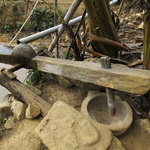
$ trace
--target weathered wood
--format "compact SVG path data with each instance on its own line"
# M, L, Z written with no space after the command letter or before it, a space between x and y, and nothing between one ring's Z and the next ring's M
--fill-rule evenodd
M102 37L110 39L114 41L118 41L117 33L116 32L114 23L111 16L109 3L108 0L82 0L84 4L86 10L88 14L88 16L91 34L93 34ZM109 45L109 46L104 45L97 42L93 42L94 45L99 53L109 56L117 58L118 52L119 49L115 47Z
M8 54L0 54L0 62L3 63L10 64L15 65L13 64L18 64L18 62L16 58L15 57Z
M147 10L145 14L144 15L144 51L142 52L144 52L143 56L143 60L144 68L150 70L150 7L149 10L147 7L148 11ZM150 3L149 4L150 6Z
M0 84L6 88L13 94L27 104L31 103L35 103L37 105L41 108L42 115L44 116L48 113L49 109L53 106L47 102L39 96L31 91L30 89L18 80L15 78L10 78L3 72L5 71L1 71L0 74Z
M94 63L90 62L80 62L74 61L55 58L46 57L42 56L36 56L25 66L23 67L31 69L36 69L44 72L51 73L73 79L89 83L95 84L100 86L107 87L114 89L131 93L136 94L143 94L147 93L150 89L150 71L146 70L138 69L133 69L126 67L118 65L112 65L112 69L105 69L101 67L101 64ZM10 57L12 56L6 55L0 55L0 62L5 63L12 64L16 64L18 63L15 58ZM6 59L9 58L11 59Z
M23 64L16 64L10 68L8 69L12 72L14 72L22 68L23 66Z
M107 87L118 90L136 94L143 94L147 93L150 89L150 71L138 69L133 69L126 67L118 65L112 65L112 69L105 69L101 67L101 64L89 62L80 62L61 59L45 57L43 56L37 56L32 59L32 61L28 64L27 68L30 68L39 70L44 72L51 73L73 79L82 81L88 83L92 83L101 86Z

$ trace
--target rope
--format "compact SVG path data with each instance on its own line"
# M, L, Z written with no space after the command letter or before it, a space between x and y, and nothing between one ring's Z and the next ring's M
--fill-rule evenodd
M13 41L14 41L21 31L31 16L37 5L39 0L37 0L32 10L27 18L17 33L14 37L10 42L9 45L11 45Z

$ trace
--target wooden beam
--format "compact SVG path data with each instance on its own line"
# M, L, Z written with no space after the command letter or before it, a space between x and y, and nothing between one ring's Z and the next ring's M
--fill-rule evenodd
M33 103L39 106L41 109L42 116L45 116L51 108L52 106L52 104L50 104L43 99L39 96L33 92L26 86L18 80L15 77L11 71L7 72L7 70L3 69L1 69L0 74L0 85L1 85L8 89L11 93L19 99L26 103L26 104Z
M67 60L55 58L46 57L42 56L36 56L25 66L24 67L26 68L39 70L44 72L51 73L73 79L81 81L88 83L91 83L97 85L114 89L131 93L136 94L143 94L147 93L150 89L150 71L141 69L133 69L126 67L122 65L112 65L112 69L105 69L101 67L101 64L89 62L83 62ZM5 63L12 64L16 64L18 63L15 58L9 55L0 55L0 62Z
M83 62L67 60L55 58L51 58L42 56L37 56L32 59L32 61L28 64L27 68L30 68L39 70L44 72L51 73L73 79L82 81L88 83L92 83L97 85L114 89L131 93L138 94L143 94L147 93L150 89L150 71L139 69L133 69L126 67L122 65L112 65L112 69L105 69L101 67L101 64L97 63L87 62Z
M0 62L2 63L11 64L11 65L19 63L17 61L17 59L16 59L12 56L8 54L0 54Z

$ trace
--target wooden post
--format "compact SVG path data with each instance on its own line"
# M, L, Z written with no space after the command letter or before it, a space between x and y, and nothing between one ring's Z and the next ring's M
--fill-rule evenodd
M116 114L116 110L115 99L114 90L110 88L106 88L107 99L108 105L108 111L110 116L115 116ZM104 57L103 56L100 60L102 67L103 68L110 69L111 67L111 62L110 58Z
M148 10L144 15L144 51L143 62L144 68L150 70L150 10Z
M85 8L88 14L88 16L90 27L91 35L93 34L98 36L110 39L114 41L118 41L117 33L116 32L114 23L111 17L110 9L108 0L83 0L83 2L85 6ZM106 46L103 44L93 42L94 45L99 53L109 56L117 58L118 52L119 49L111 46Z

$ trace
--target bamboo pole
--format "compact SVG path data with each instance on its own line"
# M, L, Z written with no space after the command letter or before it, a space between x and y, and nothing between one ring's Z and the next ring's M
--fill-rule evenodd
M150 10L148 10L144 15L144 56L143 60L144 68L150 70Z
M56 26L55 26L45 30L31 35L27 37L22 38L18 40L17 41L18 45L20 43L29 43L43 37L53 33L57 31L61 26L61 24ZM80 17L77 17L69 21L68 25L73 25L79 22L80 22L80 21L82 18L82 16L78 16ZM87 13L85 16L86 19L87 15Z
M73 15L76 10L80 4L82 0L74 0L67 12L64 18L64 22L67 24ZM53 49L55 46L57 42L64 30L64 28L63 24L61 24L58 30L57 36L55 36L48 49L49 51L53 51Z
M93 34L102 37L107 38L114 41L118 42L118 38L116 32L114 23L112 20L110 12L110 8L109 5L108 0L83 0L83 2L85 6L86 10L88 14L88 17L91 30L91 37L92 35ZM95 43L95 42L93 43L96 48L97 51L102 54L113 57L117 57L118 51L118 49L110 46L106 46L99 43Z

